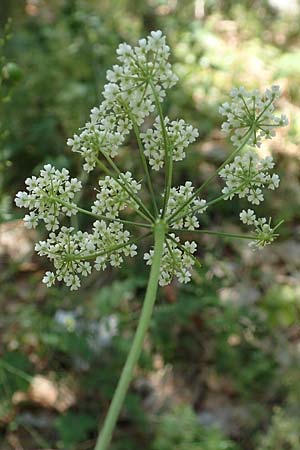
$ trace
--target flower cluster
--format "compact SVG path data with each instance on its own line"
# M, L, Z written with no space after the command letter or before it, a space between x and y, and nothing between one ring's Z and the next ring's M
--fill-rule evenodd
M176 121L172 121L167 117L165 117L164 122L165 122L166 138L171 149L173 161L181 161L186 157L185 148L195 141L199 134L197 129L196 129L191 125L189 125L182 119ZM153 128L149 128L146 132L141 135L144 145L144 152L148 159L151 167L155 170L161 169L164 165L165 160L164 141L164 136L159 117L156 117Z
M124 175L122 172L116 180L110 176L106 176L103 180L99 180L100 189L96 196L97 199L92 207L92 213L98 215L106 215L107 218L113 219L119 217L119 212L123 210L128 206L132 206L134 209L139 207L129 194L137 194L141 188L141 184L134 180L130 172L126 172ZM126 187L126 190L123 188Z
M172 227L174 228L192 230L199 228L199 222L196 213L203 213L206 209L206 200L201 199L198 197L193 198L194 192L194 188L191 182L187 181L185 184L176 188L174 187L171 189L166 212L166 218L171 217L174 212L182 206L185 205L182 209L180 217L176 218L172 222ZM190 201L186 206L185 204L189 201Z
M80 286L80 276L85 277L91 273L92 268L92 264L89 259L94 260L94 268L97 270L104 270L109 263L112 267L117 267L122 263L123 259L122 255L127 256L135 256L136 252L136 245L129 243L130 233L123 228L123 224L114 222L107 225L104 221L96 221L93 225L93 233L77 231L72 228L62 227L58 234L50 233L48 240L37 242L35 249L40 256L46 256L53 262L56 272L46 272L43 282L49 287L55 283L55 280L62 281L73 290L77 290Z
M177 79L168 60L170 52L169 48L166 44L166 40L161 31L154 31L145 39L141 39L138 46L132 47L126 43L120 44L117 50L117 57L120 63L107 72L107 79L109 83L105 85L103 93L104 100L100 106L92 109L89 121L80 135L76 135L66 143L76 152L79 152L85 160L84 169L89 172L95 167L99 152L114 157L118 152L119 147L123 144L126 136L132 128L134 122L138 125L142 124L144 120L154 109L155 100L162 101L165 96L165 90L171 87L176 83Z
M249 246L254 250L261 248L274 241L278 234L274 234L277 227L271 229L271 217L267 223L267 218L256 218L255 212L249 208L247 211L243 210L240 214L240 219L243 224L252 225L254 226L254 240L249 243Z
M273 190L279 186L280 179L277 174L270 175L268 171L274 167L274 162L272 157L267 157L263 159L260 159L255 152L250 151L242 156L237 156L231 164L227 164L220 172L220 176L226 181L226 185L221 192L226 195L225 199L232 199L236 194L241 198L246 197L250 203L257 205L264 200L262 188L265 188Z
M288 118L284 115L278 116L274 115L274 103L280 95L280 91L279 86L272 86L271 89L266 89L262 95L258 90L248 91L242 87L231 90L232 103L225 102L220 108L219 112L226 117L226 121L222 125L222 130L231 135L231 140L234 146L238 147L242 144L244 139L247 139L247 143L260 147L263 138L270 139L275 136L275 132L276 128L288 125Z
M172 233L164 244L162 259L160 269L160 273L159 284L162 286L168 285L175 276L180 283L188 283L191 279L191 270L195 262L193 255L196 251L197 247L196 243L187 241L181 245L179 237ZM151 248L149 252L144 254L144 259L147 265L151 265L153 260L154 251Z
M32 211L24 217L24 223L27 228L35 228L40 220L44 221L47 230L54 231L59 228L59 223L58 219L61 213L70 216L77 213L76 205L73 201L75 195L81 188L81 182L74 178L70 178L68 170L64 168L61 171L48 164L40 172L40 176L28 178L25 181L27 191L21 191L16 194L15 202L18 207L25 207Z
M43 281L50 287L57 281L63 281L72 289L78 289L82 277L86 277L93 270L103 270L109 265L117 267L122 263L124 256L136 256L136 247L124 225L146 228L155 235L160 224L165 235L159 282L162 286L170 283L175 276L182 283L190 281L196 247L196 243L186 241L182 245L177 234L188 230L210 234L209 230L200 229L199 215L209 206L221 200L231 199L236 195L257 206L264 200L263 189L276 189L280 181L278 175L270 173L274 166L273 158L269 157L262 159L253 151L241 155L242 147L247 144L261 145L262 138L272 138L276 128L287 124L286 116L274 116L274 102L279 98L279 89L276 85L261 94L257 91L248 92L243 88L234 89L231 94L232 102L223 104L219 111L226 119L221 128L231 134L232 143L238 147L224 164L196 190L189 180L179 187L172 187L173 162L184 160L187 146L198 138L198 130L181 119L172 121L167 117L163 117L160 105L166 95L166 91L176 83L177 79L169 62L170 50L161 31L155 31L133 47L123 42L117 49L118 64L107 72L107 83L104 88L102 103L91 110L90 118L79 134L67 141L72 150L81 154L85 161L83 167L88 173L98 164L107 176L100 180L95 200L89 211L77 206L75 202L76 193L81 189L81 181L70 177L67 169L58 170L47 164L37 177L28 178L26 192L19 192L16 197L16 206L30 209L24 220L27 228L34 228L41 219L50 233L46 240L38 243L36 249L39 255L48 257L53 263L55 271L46 273ZM111 158L115 157L132 128L136 136L151 203L149 209L140 196L141 182L135 180L130 172L122 173ZM240 217L243 223L254 226L252 248L262 247L274 240L277 227L271 228L271 222L263 218L256 218L254 210L241 211ZM59 226L60 216L71 216L78 212L82 213L95 220L90 231L86 232ZM221 194L208 202L198 196L217 173L226 182ZM149 166L154 171L165 170L164 192L159 196L149 171ZM124 220L121 215L125 208L143 219L143 223L132 220ZM156 110L153 126L147 129L144 123L147 116ZM148 265L152 265L154 253L153 248L143 256ZM99 154L104 157L104 161L98 161Z

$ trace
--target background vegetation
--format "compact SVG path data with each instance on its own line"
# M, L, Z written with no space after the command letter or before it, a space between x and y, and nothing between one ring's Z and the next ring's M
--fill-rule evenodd
M197 185L223 160L230 147L220 132L219 104L226 99L231 88L242 84L249 88L264 88L271 84L280 84L284 93L279 105L291 123L270 145L264 145L261 153L274 155L282 182L277 192L268 196L263 214L286 219L278 242L258 253L252 253L244 243L197 237L203 270L196 273L192 283L184 287L174 284L160 291L150 333L131 389L118 424L111 450L299 450L300 446L300 221L300 114L300 43L299 24L300 6L298 1L162 0L100 0L1 0L0 90L0 211L1 316L0 321L0 450L45 449L89 450L93 448L98 427L105 414L134 332L148 274L140 260L116 272L107 272L91 277L79 293L71 293L63 287L47 289L40 283L46 262L34 256L33 245L38 233L26 232L12 203L13 196L23 185L24 179L47 162L69 168L87 183L86 202L92 192L93 176L86 178L80 171L81 161L66 148L65 140L84 124L91 107L99 102L107 68L115 61L115 48L122 41L134 42L154 29L161 29L167 34L180 84L169 94L166 111L171 117L184 117L200 129L200 137L186 162L178 165L177 180L193 179ZM221 203L206 219L208 226L234 231L239 229L237 212L243 207L242 202ZM130 165L134 144L129 144L121 156L125 165ZM208 194L213 195L221 186L215 182Z

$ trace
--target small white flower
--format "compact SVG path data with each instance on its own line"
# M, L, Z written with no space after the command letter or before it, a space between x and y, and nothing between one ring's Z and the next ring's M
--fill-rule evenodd
M251 225L255 223L256 217L254 211L250 209L246 210L248 211L243 210L240 214L240 218L243 223L249 225Z
M47 287L51 287L55 282L55 276L53 272L47 271L45 274L45 275L41 281L47 285Z
M250 203L258 205L262 202L264 198L260 189L252 189L250 192L249 196L248 194L248 199Z
M38 224L38 218L35 214L34 212L30 212L29 215L25 215L23 220L26 228L31 229L36 228L36 227Z

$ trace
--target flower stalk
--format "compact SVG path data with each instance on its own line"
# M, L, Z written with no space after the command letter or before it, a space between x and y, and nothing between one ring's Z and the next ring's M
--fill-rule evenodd
M125 364L110 406L102 429L99 435L96 445L95 450L106 450L111 440L113 431L115 426L123 403L132 378L134 369L139 358L146 333L149 326L156 297L158 286L160 267L166 231L166 226L163 221L159 221L154 224L154 254L145 297L137 329L133 340L132 345Z
M163 114L160 102L155 89L151 81L150 84L153 94L155 100L155 104L159 115L160 126L161 126L163 140L165 157L165 168L166 166L165 181L164 200L163 207L161 217L164 218L166 213L166 210L170 193L171 186L172 180L173 168L172 149L170 145L166 128Z

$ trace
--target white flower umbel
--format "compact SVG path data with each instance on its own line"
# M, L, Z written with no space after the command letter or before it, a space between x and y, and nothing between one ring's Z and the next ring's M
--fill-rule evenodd
M92 207L92 212L97 215L105 215L111 219L119 217L119 213L128 206L132 206L135 208L139 207L128 193L128 190L136 195L141 190L141 184L134 180L130 172L126 172L125 174L120 174L117 180L107 175L103 180L99 180L100 189L97 194L96 198L97 198ZM123 184L127 187L127 191L124 189Z
M185 242L181 246L179 237L172 233L171 234L164 245L160 271L159 285L164 286L169 284L175 276L180 283L188 283L191 279L191 270L196 261L193 255L196 252L197 246L195 242ZM153 261L154 251L152 248L149 252L144 254L144 259L147 265L151 265Z
M75 178L70 178L68 169L57 170L48 163L40 172L40 177L27 178L25 181L26 186L26 191L21 191L16 194L15 202L18 207L24 207L33 211L24 217L24 223L27 228L35 228L40 220L44 221L47 230L54 231L59 228L59 215L65 215L70 216L77 213L76 205L73 201L75 194L80 191L82 186L80 181Z
M108 264L114 267L118 267L123 261L123 256L136 256L136 245L129 243L130 233L124 229L123 224L114 222L107 224L103 221L96 221L93 225L93 232L89 233L80 231L76 231L72 228L62 227L58 234L50 233L48 240L37 242L35 249L40 256L46 256L53 262L56 272L46 272L43 282L49 287L55 283L55 280L62 281L73 290L77 290L80 286L80 277L86 277L91 273L93 262L95 270L104 270Z
M186 155L185 150L188 146L196 140L199 134L197 129L190 125L189 125L182 119L176 121L172 121L167 117L165 117L165 128L169 144L171 149L173 161L180 161L184 159ZM163 132L159 117L156 117L153 128L149 128L146 132L141 134L142 140L145 148L144 152L148 159L150 166L155 170L161 169L164 165L165 161L164 140Z
M94 270L104 270L108 266L119 267L125 258L137 255L136 242L152 234L153 244L144 255L147 265L151 266L145 297L138 326L128 358L102 430L97 441L95 450L107 450L127 390L150 322L159 284L163 286L169 284L176 277L180 283L188 283L191 279L194 264L200 264L196 258L197 243L179 239L180 233L208 234L220 237L251 240L251 248L263 247L277 238L276 230L281 222L272 229L270 219L258 218L250 208L240 213L241 222L254 228L251 234L232 234L215 230L204 230L201 214L218 202L237 196L247 198L250 203L257 204L263 201L263 189L276 189L280 178L270 172L274 165L272 158L260 159L253 151L240 156L247 143L259 146L262 138L272 138L276 127L287 124L287 118L274 116L274 101L278 98L279 90L276 86L262 95L255 91L250 93L242 88L232 91L232 104L223 104L221 112L227 119L222 129L231 133L235 148L217 170L195 189L190 181L173 188L175 162L185 158L187 146L198 137L198 131L181 119L172 121L163 114L162 102L168 89L174 85L177 79L169 62L170 50L161 31L156 31L133 47L122 43L117 50L118 64L108 71L101 105L92 109L89 121L68 143L74 152L79 152L84 160L83 169L89 172L97 166L100 171L99 186L90 210L79 207L75 201L82 184L75 178L71 179L66 168L60 171L47 164L38 176L26 180L26 192L19 192L16 197L17 206L30 209L23 220L28 228L35 228L41 220L50 234L45 240L35 244L38 255L49 257L54 267L53 271L46 271L43 281L48 287L63 281L72 291L78 289L83 279ZM133 147L125 164L136 171L135 178L128 171L123 174L114 159L130 131L135 137L138 151ZM203 191L219 174L227 185L215 199L202 199ZM76 213L85 214L91 221L84 232L64 225ZM163 172L164 178L162 191L161 174L154 183L149 169ZM153 128L147 129L145 118L152 113ZM132 227L139 229L133 238ZM148 229L146 234L140 233L140 229ZM141 189L145 183L148 191Z
M248 211L243 210L240 214L241 221L245 224L254 226L254 233L253 238L255 239L248 244L254 250L265 247L267 245L272 243L278 236L275 232L279 225L273 228L271 226L271 217L267 222L267 218L256 218L255 212L249 208Z
M280 90L279 86L272 86L271 89L266 89L262 95L258 90L248 91L244 87L234 88L231 92L232 99L231 103L226 102L221 106L219 110L222 115L226 117L226 121L222 125L222 130L231 135L231 140L234 146L238 147L242 143L245 136L249 134L248 143L260 147L263 139L270 139L275 136L275 132L276 128L288 125L288 118L284 115L276 116L274 113L274 102L280 97Z
M170 49L166 44L166 40L161 31L154 31L145 39L141 39L138 46L132 47L126 43L120 44L117 50L117 57L120 63L107 72L107 79L109 83L105 85L103 93L104 100L100 106L92 109L89 121L80 135L76 135L66 143L76 152L80 152L85 160L84 169L89 172L95 167L99 153L103 153L111 157L116 156L120 147L124 142L126 136L133 127L133 121L138 125L142 124L144 120L155 109L155 94L160 101L164 100L166 90L172 87L177 82L177 77L173 72L169 61Z
M258 205L264 200L262 188L265 188L273 190L279 186L280 179L277 174L270 175L269 171L274 167L274 162L272 157L267 157L261 160L254 151L250 151L242 156L237 156L231 164L227 164L220 172L220 177L225 180L226 184L222 191L225 195L225 199L232 199L236 194L241 198L246 197L250 203Z
M177 228L190 230L194 230L200 226L196 213L193 212L197 209L197 213L204 213L206 209L206 200L201 199L197 197L192 198L194 194L194 188L191 182L187 181L185 184L176 188L174 187L170 190L170 194L167 208L166 213L166 217L167 219L180 207L188 202L188 204L182 209L180 218L176 219L172 222L172 227Z

